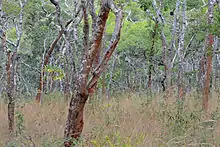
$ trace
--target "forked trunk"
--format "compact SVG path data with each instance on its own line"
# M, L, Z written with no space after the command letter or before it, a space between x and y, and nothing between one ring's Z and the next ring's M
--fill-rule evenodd
M83 128L83 113L84 107L89 95L93 94L95 90L97 82L103 72L106 68L109 60L117 46L118 42L120 38L120 34L122 25L122 20L123 16L121 10L115 7L112 0L103 0L101 6L99 15L96 22L97 29L95 31L92 40L89 45L88 35L89 37L88 24L88 20L87 11L85 2L83 8L82 6L84 17L84 54L81 69L78 75L78 78L76 84L76 93L72 98L70 103L68 115L64 134L65 142L65 147L70 147L74 141L68 139L78 139L82 132ZM94 62L95 59L97 59L97 54L101 46L102 41L105 27L108 16L111 9L116 16L116 20L114 32L111 39L110 43L100 63L96 65ZM91 68L94 66L96 68Z

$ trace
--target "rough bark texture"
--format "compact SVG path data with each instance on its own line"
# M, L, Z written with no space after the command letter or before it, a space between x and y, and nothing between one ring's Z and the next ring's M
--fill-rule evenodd
M214 38L212 34L209 34L207 38L207 47L206 51L207 57L207 64L205 80L204 84L203 97L203 108L206 112L208 109L208 102L210 90L210 81L212 69L212 48L214 40ZM208 3L208 24L211 25L213 21L213 10L214 4L213 0L209 0Z
M94 86L97 82L100 77L101 73L103 72L106 67L109 60L112 54L115 49L120 38L120 34L122 23L122 11L116 8L112 0L103 0L97 20L96 25L97 27L95 31L91 42L87 50L86 46L87 41L84 39L85 50L84 56L82 62L82 67L80 71L78 76L78 80L76 84L76 91L71 100L68 113L64 134L65 140L66 138L65 145L66 147L70 147L72 143L71 138L76 139L81 135L83 128L83 112L85 104L88 98L89 94L94 93ZM115 30L113 34L111 39L110 44L100 64L96 67L91 76L91 78L88 82L88 78L92 69L93 64L98 51L101 45L105 27L108 16L110 9L114 12L116 16L116 21ZM84 28L86 25L86 19L87 15L85 15L86 10L84 8ZM84 32L85 37L90 32Z
M81 95L80 93L76 93L76 95L73 95L71 99L70 106L68 111L68 115L67 119L66 126L64 134L65 140L66 138L65 144L64 142L65 147L70 147L72 144L73 139L75 139L79 138L82 132L84 123L83 118L84 107L87 100L88 99L88 95Z
M9 102L8 103L8 115L9 131L11 135L14 131L14 111L15 103L13 95L13 86L11 74L11 68L12 60L12 56L10 51L7 51L7 60L6 65L7 81L7 89L6 89ZM4 51L6 51L6 35L4 31L3 34L2 44Z

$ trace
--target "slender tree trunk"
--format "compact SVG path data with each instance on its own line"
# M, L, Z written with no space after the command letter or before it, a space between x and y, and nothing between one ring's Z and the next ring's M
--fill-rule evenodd
M43 61L41 72L39 80L38 92L37 93L36 98L35 98L37 103L40 103L43 90L44 80L43 80L45 73L45 68L49 61L49 59L55 47L55 46L62 36L63 32L63 30L61 30L56 38L51 45L49 50L48 51L46 56L44 60Z
M214 38L212 34L210 33L207 38L207 43L206 47L207 46L206 50L207 58L207 63L205 79L204 85L203 96L203 108L206 112L208 109L208 102L210 90L210 83L212 68L212 48L214 40ZM211 27L211 25L213 21L213 10L214 4L213 0L209 0L208 3L208 23Z
M11 135L14 131L14 111L15 103L13 93L13 86L11 74L11 68L12 60L12 56L10 51L7 51L7 60L6 64L7 80L7 86L6 90L9 102L8 103L8 115L9 131ZM2 44L4 51L6 51L6 35L4 31L3 33Z
M107 99L107 97L106 90L107 92L106 87L106 72L104 71L102 75L102 95L104 99Z
M155 24L154 29L152 33L152 45L150 51L150 55L148 56L150 56L149 60L150 66L149 64L148 77L148 87L151 91L152 83L152 75L153 67L153 63L152 59L154 55L154 47L156 42L156 38L158 26L158 22L156 20Z
M183 4L182 5L182 28L180 37L179 41L178 50L179 54L178 52L179 59L178 68L178 96L179 100L182 100L183 98L183 94L185 90L184 89L184 84L183 81L184 81L183 77L184 79L183 72L184 74L183 67L184 61L183 63L184 57L184 44L185 38L186 22L187 24L186 19L186 0L184 0Z
M199 90L200 91L202 91L202 89L204 85L204 81L205 67L205 59L204 52L203 50L203 55L201 57L199 64L199 69L198 78L198 82L199 86L198 84Z
M167 64L167 43L166 38L164 32L164 19L162 14L161 13L161 7L163 10L163 0L160 0L159 3L159 9L157 6L157 1L155 0L153 0L153 6L157 16L155 21L161 23L161 27L162 26L160 31L160 35L162 42L162 60L164 67L164 76L162 80L161 79L161 83L163 91L163 93L166 89L166 85L167 86L165 82L166 82L168 69Z
M109 97L108 93L105 92L107 92L106 85L106 71L104 71L102 75L102 82L101 80L102 86L102 96L104 99L108 99L108 95ZM106 29L105 27L105 32L103 38L102 48L101 52L102 56L103 56L105 52L106 44L105 45L106 41Z
M217 77L218 73L217 75L218 71L218 67L217 56L216 52L218 48L218 39L220 38L216 37L215 38L215 39L213 51L213 76L212 81L214 89L217 90L218 86L217 88Z
M70 83L69 79L69 75L70 76L68 71L69 71L68 67L69 63L67 57L65 57L66 59L66 63L64 65L65 79L65 80L64 84L65 82L64 87L64 98L65 102L68 102L68 100L70 96L70 86L69 81Z
M177 16L179 12L179 10L180 0L177 0L176 3L175 11L172 30L172 37L170 46L167 52L168 53L167 64L168 65L167 68L168 68L167 71L167 89L168 87L166 95L167 99L169 97L171 97L172 85L172 72L173 64L172 60L174 57L174 53L173 49L175 45L176 39L175 40L176 33L177 17Z
M164 76L162 82L163 92L167 91L166 90L166 86L168 85L165 84L167 76L167 72L168 68L167 69L167 64L166 60L167 56L166 52L167 48L167 44L165 36L163 31L163 27L162 29L161 34L162 45L163 51L162 59L163 57L164 71Z
M19 51L22 34L22 30L23 14L24 7L26 3L22 3L20 0L20 6L21 10L19 14L19 19L18 23L15 23L16 33L17 40L16 45L14 45L15 48L13 52L9 51L6 50L6 35L4 31L3 34L3 47L5 52L7 52L6 73L7 71L7 95L9 100L8 105L8 112L9 130L9 131L11 135L14 131L14 118L15 100L16 86L17 80L16 76L17 74L16 72L18 63L17 62L17 52Z
M113 58L112 66L110 70L111 70L110 73L110 75L108 84L107 93L108 91L107 96L107 100L110 100L111 95L110 97L111 93L111 88L113 76L114 71L115 67L116 60L117 56L116 58L117 55L116 54Z
M61 28L61 29L58 34L58 35L55 39L50 46L50 47L43 61L42 66L41 72L39 80L38 92L37 93L36 98L35 98L37 103L40 103L43 90L44 80L43 81L45 73L45 68L47 65L49 61L49 59L56 45L61 38L64 32L64 31L73 20L72 19L66 22L65 26L63 26L60 14L61 12L59 2L55 0L50 0L52 4L56 7L56 11L58 23Z

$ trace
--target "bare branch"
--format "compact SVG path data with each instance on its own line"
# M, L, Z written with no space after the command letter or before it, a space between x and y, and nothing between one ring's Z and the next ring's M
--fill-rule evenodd
M59 3L59 1L57 0L50 0L50 1L56 8L57 19L58 23L61 28L62 31L64 29L63 26L61 18L61 13L60 15L61 11Z

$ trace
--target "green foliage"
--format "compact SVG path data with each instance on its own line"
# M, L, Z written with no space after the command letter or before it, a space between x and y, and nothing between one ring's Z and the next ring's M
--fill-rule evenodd
M149 35L148 31L152 29L151 28L148 23L147 21L142 21L134 23L132 22L127 21L123 23L125 24L124 25L122 29L122 35L121 40L118 46L119 53L120 51L124 51L128 49L133 49L133 50L146 48L146 45L149 44L149 40L145 39L149 37Z
M62 80L63 79L65 75L64 76L64 71L60 68L56 66L47 65L45 69L48 73L53 73L53 79L54 81L58 80Z
M3 1L2 3L3 7L2 8L5 13L9 16L15 17L16 16L20 13L20 9L21 10L19 5L18 2L13 0L14 1L4 0Z
M12 28L7 30L7 38L13 41L14 43L16 41L17 37L16 32L16 28L14 27Z
M24 114L18 111L15 113L16 123L16 134L22 135L23 134L25 130L24 121Z
M213 24L211 28L211 33L216 36L220 37L220 28L219 30L220 26L220 12L218 8L217 9L217 5L214 9L214 14L213 12L214 20Z

